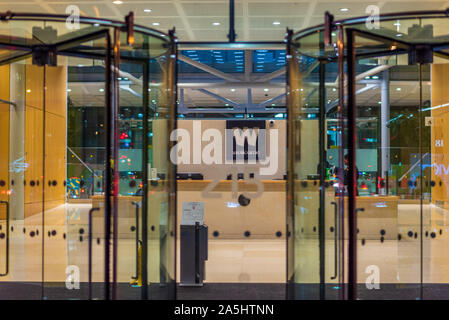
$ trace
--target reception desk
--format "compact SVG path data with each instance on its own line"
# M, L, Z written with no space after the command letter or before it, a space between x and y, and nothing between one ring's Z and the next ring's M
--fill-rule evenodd
M264 190L260 195L251 199L257 193L257 186L241 180L237 181L234 188L238 192L233 192L231 180L220 180L209 193L204 191L212 184L212 180L178 180L177 189L177 207L178 233L182 215L182 206L184 202L204 202L204 220L209 229L209 237L219 239L280 239L285 238L286 223L286 180L260 180ZM358 219L359 238L368 240L375 239L397 239L398 196L359 196L356 203L357 208L364 208L357 213ZM317 238L319 233L319 210L320 206L319 189L319 182L315 180L295 181L295 233L298 238ZM119 232L121 237L134 237L135 233L131 230L135 223L136 209L133 203L142 201L140 196L119 196L118 201ZM162 213L166 204L164 186L150 187L149 208L149 237L157 237L162 219ZM325 230L326 238L333 239L335 230L335 211L338 207L338 199L331 183L327 183L325 190ZM103 231L103 218L104 196L97 195L92 197L93 207L100 207L100 211L94 213L94 230ZM239 197L243 194L250 199L249 203L239 203ZM345 213L345 224L347 224L347 213ZM344 199L347 209L347 198Z

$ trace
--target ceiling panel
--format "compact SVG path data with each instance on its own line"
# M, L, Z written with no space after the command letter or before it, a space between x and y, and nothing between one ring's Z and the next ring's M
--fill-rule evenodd
M256 2L248 4L248 10L249 16L284 16L304 16L306 13L310 3L303 3L299 2L293 3L289 3L274 1L275 2L265 3Z
M198 41L214 39L220 41L227 41L226 32L219 30L228 26L229 0L122 0L123 4L117 5L108 0L0 0L0 11L9 10L19 12L54 13L64 14L68 5L78 5L84 14L91 16L124 21L124 16L134 10L137 23L164 31L175 26L184 30L181 41ZM323 23L324 11L330 11L337 19L341 19L366 15L366 8L370 5L379 5L381 13L386 13L415 10L429 10L442 9L449 5L449 1L429 0L388 0L384 1L346 0L341 1L335 0L236 0L236 28L240 29L237 40L243 41L262 40L271 40L282 41L286 26L297 31L304 28ZM341 12L340 8L348 8L348 12ZM212 22L220 22L220 26L213 26ZM153 26L152 22L159 22L160 26ZM279 26L272 24L276 21L280 22ZM144 9L151 9L151 12L144 12ZM209 34L203 30L208 30Z
M115 12L107 5L101 3L93 4L92 5L92 1L90 4L82 4L78 3L77 6L79 7L81 15L92 17L96 17L98 18L108 16L114 16ZM67 4L48 4L48 6L52 8L55 12L60 13L66 13Z
M426 0L422 1L404 1L398 2L394 1L390 2L386 2L382 7L382 12L387 13L414 10L412 11L421 10L426 10L443 9L447 6L449 6L448 1L431 1Z

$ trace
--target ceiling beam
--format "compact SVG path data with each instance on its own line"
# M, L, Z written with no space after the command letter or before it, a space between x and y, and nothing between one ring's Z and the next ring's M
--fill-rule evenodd
M179 53L178 58L178 59L195 67L199 69L207 72L215 76L226 80L232 82L236 82L241 81L241 80L229 74L225 73L207 65L194 60L185 56Z

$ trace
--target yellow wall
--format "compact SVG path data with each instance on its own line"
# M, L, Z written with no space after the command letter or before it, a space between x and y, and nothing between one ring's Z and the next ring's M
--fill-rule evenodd
M45 211L64 203L65 197L65 190L64 183L65 179L66 149L66 67L45 67L45 80L46 86L44 106L44 68L27 64L26 69L26 109L25 156L28 167L25 173L25 217L41 212L43 208L43 193L45 189ZM44 145L44 122L45 124L45 148ZM45 150L45 164L43 156Z
M433 118L433 124L431 127L431 152L432 156L431 163L440 166L441 170L436 169L436 167L432 168L432 180L436 183L432 189L432 202L435 203L437 202L445 207L449 207L449 174L445 174L444 168L449 169L449 133L447 129L449 125L449 116L448 107L432 109L431 114ZM449 89L448 85L449 75L449 64L433 64L431 71L432 90L431 97L431 106L433 107L448 103L449 101ZM443 146L436 141L443 141Z
M0 103L0 200L4 201L8 201L8 196L7 192L9 188L9 183L8 185L9 177L9 156L9 112L10 104ZM9 83L9 66L0 66L0 99L4 100L9 101L10 86ZM0 209L0 218L4 220L5 214L5 206L1 204Z

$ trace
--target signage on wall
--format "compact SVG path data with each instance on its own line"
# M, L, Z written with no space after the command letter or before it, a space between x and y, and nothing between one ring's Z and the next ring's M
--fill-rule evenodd
M195 225L196 222L199 222L200 226L204 224L204 203L202 202L183 202L182 209L182 217L181 224L184 225Z
M247 163L254 163L258 161L264 161L266 157L266 124L265 120L226 120L226 147L225 152L227 161L239 161Z

